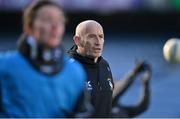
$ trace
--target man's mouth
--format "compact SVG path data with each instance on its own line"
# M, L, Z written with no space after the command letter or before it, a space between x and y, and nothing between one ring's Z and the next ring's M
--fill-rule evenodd
M101 48L93 48L96 50L101 50Z
M94 48L94 51L98 53L101 52L101 48Z

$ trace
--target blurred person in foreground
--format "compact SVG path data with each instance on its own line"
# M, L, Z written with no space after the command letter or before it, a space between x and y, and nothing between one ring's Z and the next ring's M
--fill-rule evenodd
M51 0L41 0L35 2L28 6L24 12L23 21L23 34L18 41L18 45L17 50L13 51L8 51L5 53L0 53L0 117L46 117L50 118L55 117L65 117L70 116L75 116L77 108L79 107L78 103L84 91L84 83L86 79L85 73L81 65L74 60L64 55L62 46L61 45L62 39L65 29L65 18L64 13L62 9L58 4Z
M97 22L93 20L86 20L77 25L75 32L75 36L73 37L75 44L72 48L68 51L69 55L81 63L84 67L86 71L88 77L87 86L87 90L90 92L91 96L91 102L95 109L95 113L91 116L94 117L133 117L145 111L147 108L149 104L149 80L151 76L151 71L150 66L146 62L142 62L138 63L132 71L126 76L124 80L116 81L116 83L113 82L113 78L112 75L111 70L108 63L101 55L103 50L104 42L104 36L103 27ZM136 106L124 106L118 103L118 101L120 97L128 88L131 85L135 78L137 76L143 72L142 81L142 97L139 102Z

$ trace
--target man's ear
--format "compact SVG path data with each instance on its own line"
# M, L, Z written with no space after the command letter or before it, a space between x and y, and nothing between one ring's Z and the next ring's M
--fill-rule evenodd
M81 37L80 39L80 37L75 35L73 38L74 41L77 46L80 46L81 43L80 42Z

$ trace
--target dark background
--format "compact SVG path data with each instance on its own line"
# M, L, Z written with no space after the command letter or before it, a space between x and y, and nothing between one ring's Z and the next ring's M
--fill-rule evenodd
M163 46L166 41L170 38L175 37L180 38L180 17L179 10L171 10L167 11L165 10L159 11L143 9L137 10L122 11L120 10L115 12L109 13L104 13L88 11L87 10L75 11L67 10L66 13L68 20L65 37L63 43L66 51L72 46L73 42L72 37L73 37L75 28L78 23L84 20L91 19L95 20L101 23L104 28L105 34L105 43L103 55L109 63L112 70L113 76L116 79L122 79L134 66L136 60L145 60L152 65L153 73L151 83L151 101L150 106L146 112L138 117L180 117L180 109L179 111L180 103L180 64L171 64L166 61L163 56ZM22 10L17 10L2 9L1 7L0 14L0 50L3 52L16 49L16 42L22 32ZM122 96L121 102L127 105L134 105L138 100L140 93L141 84L138 78L137 80L128 91L124 96Z

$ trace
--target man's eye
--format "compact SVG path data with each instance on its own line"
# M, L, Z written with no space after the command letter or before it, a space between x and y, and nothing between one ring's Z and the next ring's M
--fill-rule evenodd
M89 38L94 38L96 36L92 35L89 35Z
M104 36L102 35L99 36L100 38L104 38Z

